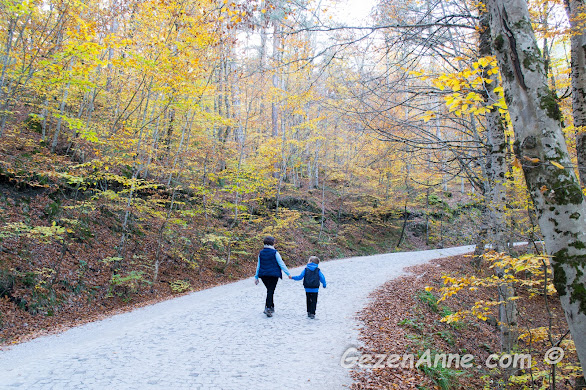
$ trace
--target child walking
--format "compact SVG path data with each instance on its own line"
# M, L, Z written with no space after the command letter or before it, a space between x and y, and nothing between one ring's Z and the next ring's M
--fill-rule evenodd
M292 277L293 280L299 280L303 279L303 283L306 293L307 312L309 318L314 319L317 304L318 294L320 283L326 288L326 281L324 275L318 267L319 262L319 258L315 256L311 256L308 261L306 268L302 271L300 275Z

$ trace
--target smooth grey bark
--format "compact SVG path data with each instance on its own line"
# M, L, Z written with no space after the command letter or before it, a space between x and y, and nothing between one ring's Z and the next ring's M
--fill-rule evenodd
M487 0L487 4L491 18L491 32L493 48L497 57L515 136L514 151L522 166L526 183L536 209L547 252L552 256L551 262L554 274L554 284L558 292L583 370L586 371L586 252L586 206L580 185L574 173L562 130L560 110L548 86L543 62L531 24L526 2L522 0Z
M5 84L7 69L10 62L14 33L18 19L19 18L13 19L11 18L9 23L7 36L6 41L6 45L3 62L2 63L2 71L0 75L0 97L6 102L0 108L0 137L2 137L5 128L8 115L9 103L8 95L10 94L10 89L6 88L5 87ZM7 90L5 93L5 89Z
M20 17L11 18L9 22L6 40L6 45L2 63L2 71L0 75L0 97L4 102L0 107L0 137L3 135L9 114L12 90L12 86L7 77L7 70L11 62L12 55L11 52L14 46L14 34ZM27 20L24 24L25 26L28 21L28 17Z
M14 35L14 31L15 31L18 18L13 19L11 18L9 22L8 31L6 39L6 45L2 63L2 70L0 74L0 93L2 93L4 86L6 78L7 69L10 61L13 41Z
M571 75L572 97L572 112L575 129L576 148L579 177L582 187L586 187L586 30L580 21L579 14L586 12L586 5L584 0L565 0L566 9L572 31L570 36L571 52Z
M491 242L495 251L500 252L507 252L508 248L506 244L506 235L507 227L505 211L507 197L505 184L507 167L506 156L506 143L504 129L498 109L494 108L486 116L486 127L488 142L488 156L489 166L487 170L489 183L488 194L488 198L490 201L489 208L491 235ZM491 84L487 85L488 93L493 96L492 86L496 81Z
M51 147L51 153L54 153L57 146L62 124L63 118L65 114L65 105L67 101L68 96L71 83L72 82L68 82L64 90L59 110L60 110L60 115L58 119L56 128L52 142Z
M109 45L107 49L108 54L107 59L107 79L105 88L106 92L111 90L113 77L112 76L113 70L114 48ZM118 32L119 24L118 20L116 16L116 12L118 12L118 0L113 0L111 6L114 15L111 22L109 34L112 35L116 34Z
M41 113L42 121L42 142L46 142L47 138L46 134L47 124L47 118L49 113L48 108L48 99L46 96L43 103L43 108Z
M280 64L280 56L279 52L280 48L280 37L279 24L276 20L274 23L273 42L273 62L274 72L272 78L272 84L275 89L280 87L278 71L278 68ZM278 134L279 105L277 97L273 97L271 108L271 114L272 136L277 138Z
M484 205L481 210L480 222L480 226L476 234L474 243L475 247L472 263L475 267L479 267L482 262L482 256L485 252L486 245L488 240L489 221L488 210L488 205Z
M498 252L509 252L506 243L506 233L507 227L505 209L507 196L505 185L507 166L506 155L507 145L503 123L498 108L494 107L485 116L485 123L487 142L488 166L486 170L488 178L488 186L485 190L490 219L491 239L492 249ZM515 290L512 284L503 282L498 285L498 294L499 308L498 312L501 350L508 353L515 347L518 338L516 301L512 299L515 295ZM480 23L479 52L480 57L492 55L490 32L489 13L480 9ZM486 91L485 98L488 103L499 100L493 90L498 83L497 75L485 75L483 76L493 81L485 85ZM499 267L494 270L498 278L502 278L507 273L505 269Z

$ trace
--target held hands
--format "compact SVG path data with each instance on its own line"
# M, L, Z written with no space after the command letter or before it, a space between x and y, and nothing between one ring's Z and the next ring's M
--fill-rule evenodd
M292 275L288 275L289 279L292 279Z

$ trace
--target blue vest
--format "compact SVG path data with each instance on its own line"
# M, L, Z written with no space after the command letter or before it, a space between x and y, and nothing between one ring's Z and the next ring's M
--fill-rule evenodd
M259 272L259 277L268 276L272 276L282 278L282 273L280 268L276 259L276 250L271 248L265 248L259 252L260 265Z

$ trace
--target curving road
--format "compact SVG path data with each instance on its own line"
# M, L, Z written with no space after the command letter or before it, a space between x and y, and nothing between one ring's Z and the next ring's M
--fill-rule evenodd
M397 253L335 260L319 264L328 282L328 289L320 289L316 320L307 319L302 283L284 279L280 281L275 294L276 314L268 319L262 314L265 290L263 285L255 286L252 278L194 293L72 329L58 335L42 337L0 352L0 389L219 389L223 390L260 389L342 389L351 383L348 372L340 366L340 358L347 347L357 343L358 325L354 315L367 303L369 293L388 280L402 274L404 268L436 258L472 252L472 246L436 250ZM294 276L302 270L298 268L293 270Z

